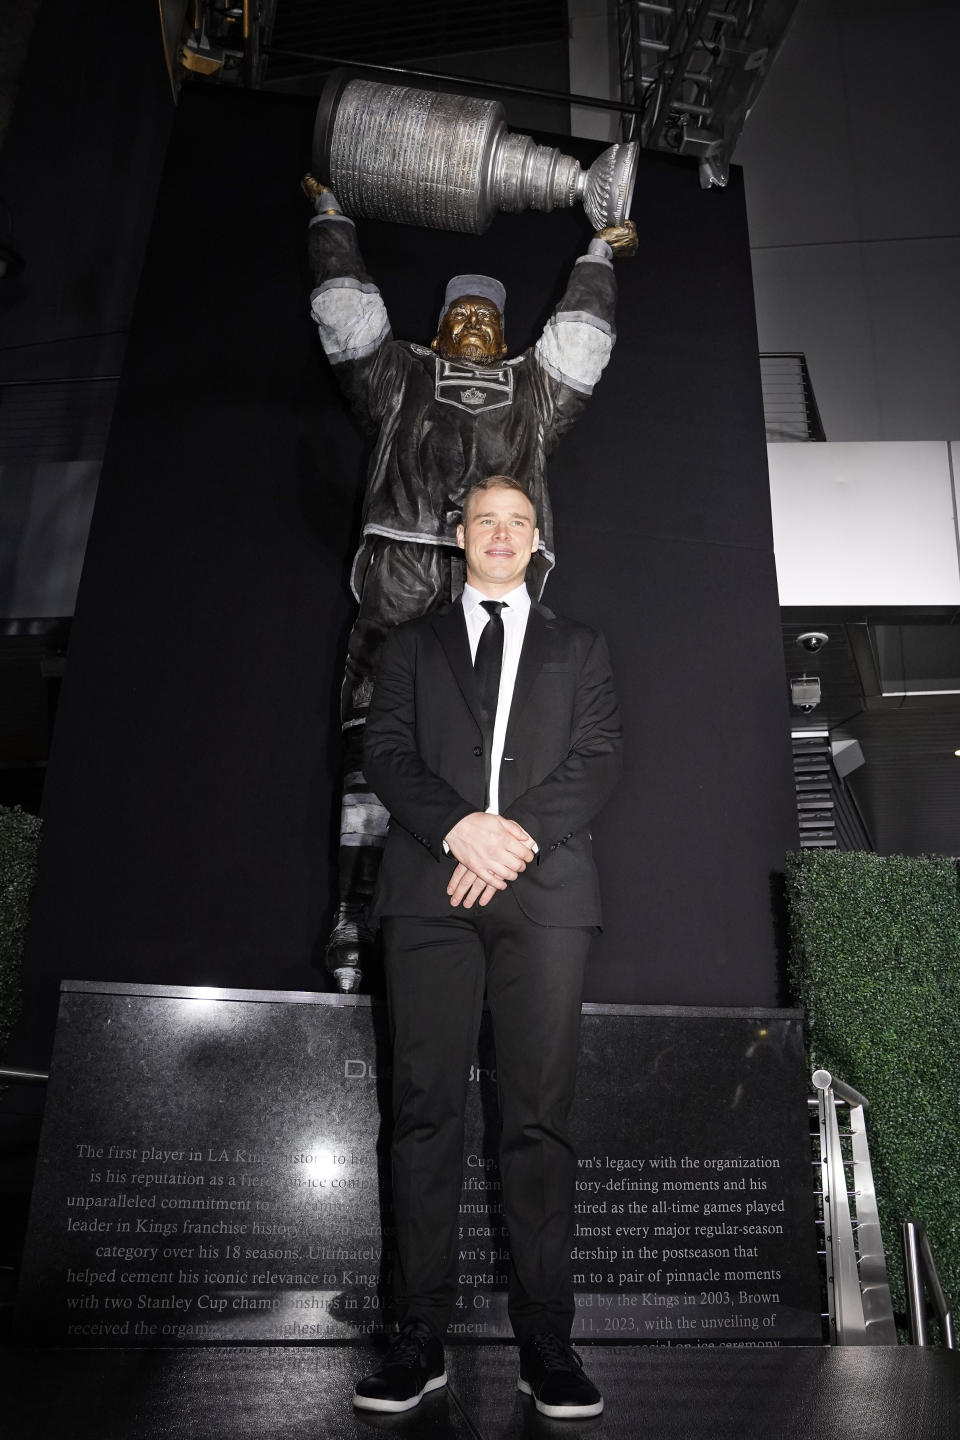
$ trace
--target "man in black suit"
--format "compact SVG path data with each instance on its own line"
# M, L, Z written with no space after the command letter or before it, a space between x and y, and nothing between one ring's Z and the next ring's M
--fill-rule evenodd
M524 577L538 541L534 507L522 485L508 477L494 476L469 490L456 540L465 553L467 585L458 603L396 628L387 636L366 730L365 759L368 780L392 816L373 909L382 926L393 1049L393 1195L396 1231L395 1297L401 1330L382 1367L358 1383L353 1401L360 1409L405 1411L446 1382L442 1343L456 1295L458 1217L467 1085L485 993L494 1028L501 1113L500 1169L511 1252L508 1309L520 1349L520 1387L544 1414L562 1418L599 1414L604 1403L569 1344L574 1307L571 1267L576 1161L567 1130L574 1089L583 972L591 935L600 923L599 893L588 827L618 778L621 730L606 648L600 635L531 601Z

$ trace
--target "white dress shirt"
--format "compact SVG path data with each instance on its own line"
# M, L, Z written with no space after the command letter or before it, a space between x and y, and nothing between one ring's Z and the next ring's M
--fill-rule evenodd
M512 591L496 598L504 603L501 613L504 633L503 654L497 708L492 740L488 813L499 813L499 781L505 738L522 646L530 608L530 596L525 584L521 584ZM475 658L481 632L490 619L489 613L481 607L483 601L490 598L467 583L461 598L467 627L472 662Z

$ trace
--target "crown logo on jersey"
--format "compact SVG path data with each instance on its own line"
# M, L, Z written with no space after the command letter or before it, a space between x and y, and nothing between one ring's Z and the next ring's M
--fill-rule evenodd
M435 372L435 399L472 413L498 408L512 404L514 395L514 370L510 365L486 367L469 362L450 361L437 357Z

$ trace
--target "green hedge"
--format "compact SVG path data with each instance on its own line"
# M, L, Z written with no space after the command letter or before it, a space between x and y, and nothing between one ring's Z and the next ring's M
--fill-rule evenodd
M806 1010L811 1063L824 1067L871 1100L866 1119L894 1308L903 1313L906 1304L899 1225L905 1219L919 1219L926 1227L948 1302L960 1302L960 897L956 862L943 857L883 857L862 853L804 852L788 858L787 882L792 938L791 972L797 1000Z
M30 902L35 878L41 826L39 819L18 809L10 809L0 806L0 1055L20 1007L21 985L21 963Z

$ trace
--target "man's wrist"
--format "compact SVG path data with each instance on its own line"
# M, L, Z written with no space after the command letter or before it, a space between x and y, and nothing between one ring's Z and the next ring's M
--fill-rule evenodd
M510 810L504 817L520 827L528 838L535 854L540 854L540 847L533 833L531 826L536 817L530 817L518 813L512 806Z
M442 837L442 849L445 854L451 854L450 838L463 820L469 818L472 814L483 813L466 810L460 813L452 823L448 823L447 827Z

